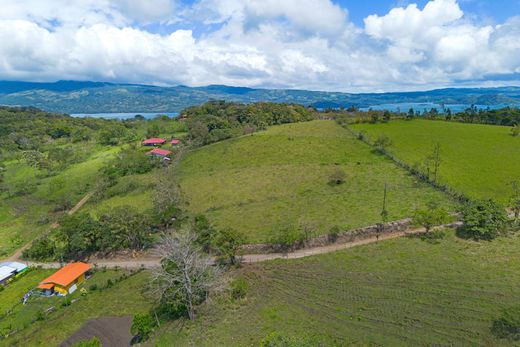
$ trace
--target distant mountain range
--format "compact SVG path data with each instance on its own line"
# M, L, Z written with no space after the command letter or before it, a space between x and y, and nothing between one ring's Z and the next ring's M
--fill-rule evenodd
M212 99L242 102L246 103L260 101L285 102L297 103L318 108L337 107L366 107L383 104L410 103L465 104L489 105L520 105L520 87L442 89L418 92L369 93L354 94L350 93L310 91L304 90L260 89L214 85L203 87L189 87L185 86L165 87L131 84L120 84L100 82L62 81L51 83L43 83L12 81L0 81L0 105L33 106L44 110L65 113L149 112L178 112L188 106L197 105Z

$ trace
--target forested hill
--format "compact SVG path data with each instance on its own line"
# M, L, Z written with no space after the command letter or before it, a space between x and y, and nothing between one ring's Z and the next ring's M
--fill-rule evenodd
M203 87L188 87L184 86L166 87L98 82L61 81L53 83L42 83L7 81L0 81L0 105L33 106L48 111L72 113L127 112L173 112L214 99L247 103L263 101L294 103L321 108L334 107L367 107L373 105L392 103L417 103L430 102L442 104L520 105L520 87L457 89L443 89L421 92L377 93L357 94L300 90L260 89L214 85Z

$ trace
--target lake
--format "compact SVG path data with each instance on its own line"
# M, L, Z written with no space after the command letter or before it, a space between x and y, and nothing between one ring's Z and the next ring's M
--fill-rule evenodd
M171 118L177 117L180 114L177 112L154 112L150 113L136 112L131 112L129 113L85 113L71 114L72 117L77 117L81 118L88 117L96 118L113 119L118 119L122 120L134 118L136 115L140 115L147 119L152 119L159 115L165 115Z
M441 104L425 102L426 103L394 103L375 105L359 109L363 111L368 111L369 109L376 110L387 110L393 112L398 112L398 111L406 113L411 107L416 111L422 112L431 110L432 108L436 108L440 112L442 112L444 108L449 109L454 113L461 112L465 110L472 105L466 104L447 104L441 105ZM517 107L519 105L510 105L500 104L498 105L474 105L479 109L487 109L488 107L491 109L498 109L503 108L509 106L513 107Z

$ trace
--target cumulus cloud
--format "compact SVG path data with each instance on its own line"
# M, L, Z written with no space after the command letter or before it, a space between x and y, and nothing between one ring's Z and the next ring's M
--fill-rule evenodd
M5 0L0 15L0 79L48 80L71 79L117 81L138 83L203 85L212 84L352 91L373 91L427 88L460 84L474 84L512 79L520 72L520 18L513 18L497 26L481 25L466 17L457 0L430 0L423 9L414 4L395 8L381 16L373 15L366 17L364 27L355 26L348 20L348 11L329 0L200 0L190 6L171 0L132 1L128 0L77 0L72 7L67 0ZM171 33L161 34L149 29L149 25L164 26Z

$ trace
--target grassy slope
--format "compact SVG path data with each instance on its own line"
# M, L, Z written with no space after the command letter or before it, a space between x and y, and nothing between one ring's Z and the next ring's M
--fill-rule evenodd
M0 315L5 313L8 310L12 308L19 303L24 294L26 294L30 290L36 287L38 283L55 271L51 269L30 269L27 273L23 275L12 283L7 286L4 290L0 292Z
M36 188L31 194L20 197L9 198L5 195L0 197L2 203L0 209L0 253L6 255L13 252L17 248L33 239L41 233L49 228L53 217L51 212L54 205L52 201L60 196L68 196L75 205L82 197L95 183L98 171L106 161L117 152L118 147L93 149L93 155L84 162L72 165L56 176L45 178L37 178L38 171L20 162L12 162L7 164L5 178L10 185L19 182L33 182L37 184ZM40 223L39 220L48 215L48 221Z
M348 132L331 121L315 121L273 127L264 132L207 146L188 154L181 163L179 174L181 185L190 203L189 210L196 213L205 213L219 228L232 227L245 233L249 242L260 242L269 240L272 229L287 226L296 226L302 218L317 225L317 233L324 234L334 225L346 227L357 227L379 222L385 181L389 187L388 207L391 220L410 216L414 206L421 206L432 199L448 204L444 196L428 187L419 183L388 160L371 152L370 148L353 138ZM346 184L330 187L327 182L337 163L347 174Z
M383 133L392 139L393 143L390 149L398 158L412 164L417 163L422 163L427 155L431 153L435 142L440 142L442 162L440 169L440 181L448 184L457 190L478 198L496 198L505 203L511 193L510 182L515 179L520 180L520 138L510 137L510 127L441 122L442 121L414 120L416 121L393 121L386 124L364 124L351 126L356 130L364 130L373 139Z
M33 320L38 309L44 310L54 304L59 311L51 313L45 321L36 321L23 330L6 340L0 340L0 346L57 346L90 319L105 316L113 316L132 315L136 313L146 312L150 305L149 299L144 296L142 291L148 280L149 273L141 272L113 285L113 287L99 291L90 292L87 296L81 298L78 290L73 296L81 299L67 307L62 307L58 304L64 299L55 297L49 298L39 298L30 304L21 307L21 311L12 316L8 324L26 324ZM109 270L105 272L98 272L84 283L87 288L93 283L104 284L109 278L113 280L122 274L123 270Z
M503 308L517 304L520 293L520 263L516 253L520 245L520 237L499 239L489 243L476 243L457 239L450 230L448 236L436 245L416 238L386 241L330 254L289 261L276 261L242 268L241 273L250 282L250 291L244 304L232 307L215 303L207 305L195 322L183 325L176 322L158 333L151 344L162 346L256 346L261 338L275 330L286 335L301 334L316 334L328 344L349 345L399 346L464 345L511 345L511 342L495 340L490 331L491 322Z

